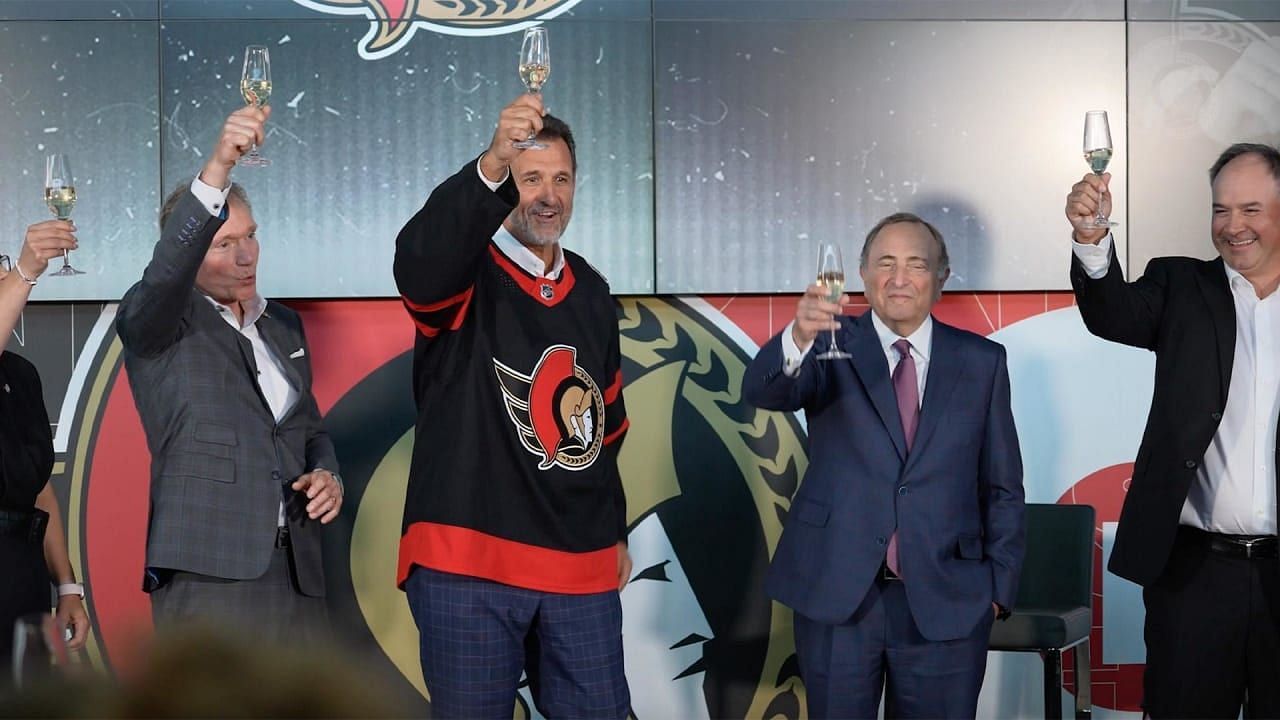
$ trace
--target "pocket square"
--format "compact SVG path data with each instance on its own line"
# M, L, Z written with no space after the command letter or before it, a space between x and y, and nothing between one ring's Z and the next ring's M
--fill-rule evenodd
M305 348L300 347L289 356L289 359L295 359L299 358L304 357L306 353Z

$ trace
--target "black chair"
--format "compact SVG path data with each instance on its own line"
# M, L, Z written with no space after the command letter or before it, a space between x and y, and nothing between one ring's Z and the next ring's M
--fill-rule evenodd
M993 623L989 649L1042 653L1044 663L1044 718L1061 719L1062 652L1073 649L1076 683L1075 718L1091 718L1090 663L1089 640L1092 622L1093 569L1095 533L1095 511L1089 505L1027 504L1027 547L1016 604L1011 618Z

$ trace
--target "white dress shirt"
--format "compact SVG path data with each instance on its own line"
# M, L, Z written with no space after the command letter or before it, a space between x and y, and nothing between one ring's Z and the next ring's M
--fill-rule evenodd
M239 322L229 307L218 302L209 296L205 296L225 321L250 341L258 371L257 383L277 423L281 421L298 400L300 392L289 383L280 359L271 350L259 333L256 323L266 311L267 301L258 293L249 301L241 303L243 317ZM221 190L208 185L196 178L192 184L192 192L212 215L217 215L225 204L229 188ZM280 526L286 525L283 500L280 507L278 522Z
M921 325L909 336L905 338L911 345L911 353L915 360L917 383L917 400L921 403L924 396L932 337L933 321L931 316L927 316ZM814 345L811 341L802 351L795 343L792 332L794 319L783 331L781 340L784 358L784 373L793 378L799 373L804 358ZM874 312L870 309L872 323L884 352L888 365L890 376L900 359L898 351L892 346L896 341L902 338L887 327Z
M1222 418L1182 508L1180 523L1212 532L1249 535L1277 534L1275 444L1280 403L1280 364L1274 360L1280 347L1280 301L1275 293L1259 300L1253 287L1240 273L1224 265L1235 308L1236 336L1228 395ZM1112 238L1109 233L1098 245L1073 243L1073 250L1090 277L1097 279L1107 274Z

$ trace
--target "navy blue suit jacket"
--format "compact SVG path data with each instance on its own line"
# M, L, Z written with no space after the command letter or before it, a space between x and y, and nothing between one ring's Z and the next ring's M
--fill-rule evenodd
M1013 608L1025 545L1022 463L1011 407L1005 349L998 343L935 321L920 418L912 449L908 455L887 359L868 314L845 319L838 333L840 346L854 356L851 360L819 360L814 357L829 345L829 334L821 334L794 379L784 374L780 334L763 347L745 373L743 390L747 401L761 408L786 411L805 410L809 437L809 466L795 496L766 580L766 590L773 598L813 620L834 624L847 622L863 600L885 557L888 537L898 528L900 565L911 612L922 635L933 642L968 637L994 603Z

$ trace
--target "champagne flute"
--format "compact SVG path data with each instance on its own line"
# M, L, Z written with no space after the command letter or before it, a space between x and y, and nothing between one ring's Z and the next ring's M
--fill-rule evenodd
M542 26L527 28L524 34L519 63L519 76L530 93L539 94L550 73L550 53L546 28ZM546 144L536 141L536 134L532 134L524 141L514 143L515 147L523 149L546 149Z
M241 93L246 104L260 108L266 105L272 92L269 51L267 47L259 45L246 46L241 83ZM239 160L241 165L262 167L270 165L271 161L259 153L255 142L250 151Z
M29 687L49 679L57 667L65 668L69 666L70 660L64 634L59 629L52 612L26 614L16 619L13 629L13 646L12 669L14 685L19 688Z
M844 273L842 255L839 245L825 243L820 245L818 265L817 283L827 290L827 301L833 303L839 303L844 289ZM836 330L832 328L831 333L831 342L828 350L816 356L820 360L843 359L852 358L850 354L837 348Z
M1113 154L1113 148L1106 111L1087 111L1085 121L1083 143L1084 157L1094 174L1101 177L1105 171ZM1097 213L1088 226L1096 228L1110 228L1119 224L1111 221L1102 213L1102 204L1100 199Z
M67 156L61 153L54 153L46 157L46 167L44 197L47 207L58 220L69 220L77 198L74 181ZM80 275L85 273L73 267L69 262L69 251L64 249L62 267L49 275L60 277Z

